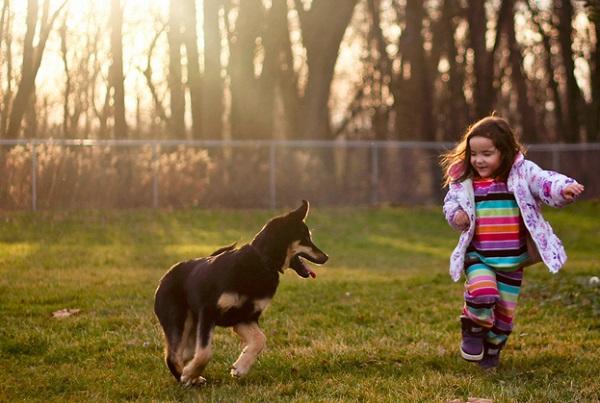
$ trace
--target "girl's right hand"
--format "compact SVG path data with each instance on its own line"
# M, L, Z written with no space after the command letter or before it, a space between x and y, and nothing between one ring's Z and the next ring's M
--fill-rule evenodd
M563 189L562 193L564 198L568 201L572 201L580 195L584 190L584 186L578 183L574 183L567 186Z
M462 231L466 231L469 228L470 222L468 215L462 210L460 210L455 213L453 220L454 225Z

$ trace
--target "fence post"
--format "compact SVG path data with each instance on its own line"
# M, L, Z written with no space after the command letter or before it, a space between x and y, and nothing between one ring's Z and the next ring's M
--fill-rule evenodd
M153 207L156 208L158 207L158 163L157 148L157 144L155 141L152 146L152 158L153 180Z
M36 141L32 139L31 144L31 150L32 172L31 186L32 200L32 210L37 212L37 166L36 145Z
M275 171L276 155L276 151L275 144L272 140L270 143L269 156L269 184L270 206L271 210L276 208L276 175Z
M379 158L378 147L376 142L371 142L371 204L376 205L378 202L378 193L379 171Z

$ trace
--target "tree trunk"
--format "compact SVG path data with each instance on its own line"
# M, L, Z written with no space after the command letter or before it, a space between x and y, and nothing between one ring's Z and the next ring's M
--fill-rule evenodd
M447 115L446 129L442 135L442 140L447 140L456 141L465 129L468 121L468 108L463 89L464 79L464 68L457 62L458 50L454 38L456 27L454 20L455 16L459 13L458 7L453 0L445 0L442 13L442 26L441 30L443 33L446 56L449 64L448 75L448 91L449 97L446 101L447 107Z
M566 132L563 139L567 142L579 142L580 121L578 112L581 100L581 94L575 78L574 72L575 68L574 64L572 48L572 31L573 8L570 0L557 0L554 2L555 12L558 17L559 23L558 27L559 29L558 36L562 58L566 83L566 96L565 111L567 119Z
M340 45L347 27L351 19L357 0L332 1L328 0L313 0L309 11L304 11L301 6L296 6L300 14L303 40L306 51L308 70L308 79L302 101L301 111L300 137L307 138L327 139L331 137L330 116L328 103L330 95L330 90Z
M27 15L26 19L27 27L23 44L23 54L21 72L21 78L16 95L12 103L8 129L6 133L6 138L17 138L21 129L21 123L34 89L34 82L35 78L33 70L34 58L34 53L33 40L37 26L38 12L38 0L28 0L27 7Z
M197 33L196 7L195 0L183 0L184 18L184 42L186 50L187 60L187 80L191 103L192 119L192 138L200 140L203 136L201 123L202 119L202 89L199 59L199 54L197 42L198 38Z
M123 60L122 31L123 11L121 7L120 0L112 0L111 5L111 54L112 58L111 62L110 85L113 89L114 121L114 130L113 135L115 139L123 139L128 137L127 132L127 126L125 116Z
M300 111L300 99L298 85L298 78L295 73L293 56L287 14L285 16L285 30L283 30L283 15L279 16L282 20L279 24L282 29L281 33L279 55L280 59L279 64L280 71L279 78L279 86L281 93L283 107L285 118L285 126L286 134L290 134L295 137L299 132L299 128L298 124ZM282 0L277 0L283 2Z
M4 0L3 3L2 10L0 14L0 49L5 36L5 25L6 26L8 26L8 22L10 18L10 13L9 15L10 7L10 0ZM9 31L7 30L6 30L7 33Z
M6 56L6 86L3 90L3 94L0 99L1 103L0 108L0 138L4 137L7 128L10 109L10 102L12 95L12 82L11 78L12 74L12 47L11 24L9 0L5 0L3 7L3 15L6 19L3 18L3 22L1 34L4 42L5 42ZM0 79L0 87L2 83Z
M169 55L169 63L168 82L170 97L170 130L169 137L178 139L185 138L185 103L184 90L182 82L181 56L182 36L181 31L182 9L180 0L170 0L168 37Z
M523 71L522 64L523 57L519 46L516 40L514 21L514 0L503 0L502 5L500 10L500 14L506 15L505 24L504 28L500 27L498 29L505 29L509 51L509 57L511 69L512 84L516 87L518 100L518 107L521 120L521 125L523 129L523 140L526 142L536 142L538 138L536 120L536 114L534 109L529 101L528 91L525 74Z
M426 141L434 141L436 128L435 120L433 116L433 96L434 90L430 64L425 54L424 44L424 40L421 32L423 28L424 10L422 1L414 0L408 0L407 5L407 24L412 20L411 25L414 25L414 37L415 41L411 43L410 50L411 65L415 68L411 68L411 81L414 80L414 86L418 95L415 103L416 111L415 115L420 121L416 122L420 128L416 131L418 139ZM436 68L440 58L436 58L434 61Z
M275 117L275 108L277 100L276 86L281 83L282 60L285 56L285 48L289 46L289 35L287 17L288 8L285 0L274 0L271 7L268 11L266 17L266 25L263 36L264 58L261 72L258 83L258 107L260 111L257 115L257 131L263 134L264 138L273 138L274 121Z
M493 68L491 71L489 67L494 65L488 60L494 57L487 49L486 44L487 22L485 7L485 2L480 0L469 0L468 5L469 40L471 49L473 49L475 86L474 87L474 97L476 118L481 118L488 115L492 112L494 102L492 96L494 91L493 84Z
M203 0L204 20L204 70L202 91L203 113L202 132L205 137L211 139L221 139L223 135L223 125L222 123L224 110L223 95L224 84L221 75L222 68L220 59L222 50L221 43L221 34L219 26L220 17L219 14L223 7L223 0Z
M61 56L62 58L65 76L65 87L63 97L63 123L62 127L63 131L63 137L68 138L70 137L69 133L70 113L70 99L72 90L71 73L69 67L67 50L68 52L67 41L67 18L66 16L60 27L59 32L61 48Z
M534 23L541 36L545 54L543 55L548 85L554 102L554 114L556 138L563 136L566 130L565 127L561 98L558 84L554 76L554 67L552 61L552 50L549 35L545 32L541 22L541 17L538 10L531 5L531 2L527 1L528 6L532 14Z
M35 89L35 79L40 66L48 37L54 23L60 12L66 3L66 0L58 8L50 18L49 13L50 0L45 0L40 24L38 44L34 49L33 44L33 39L36 31L38 11L38 4L37 0L28 0L27 13L27 28L23 46L23 57L21 81L13 102L6 137L11 138L15 138L19 136L23 117L29 107L31 107L30 99Z
M594 6L590 6L590 19L593 21L595 29L595 46L591 58L591 81L592 99L591 108L589 112L590 116L590 124L588 132L587 141L594 142L600 140L600 3L597 2Z
M377 50L374 62L374 68L380 73L378 79L373 84L375 88L371 92L375 92L374 96L377 100L377 103L372 120L372 126L375 140L387 140L389 136L389 131L390 109L386 103L383 95L386 86L392 93L392 95L396 100L400 95L395 91L396 87L394 83L395 77L392 68L392 61L387 52L387 43L381 25L381 0L367 0L367 6L371 19L369 34L368 46ZM385 175L385 171L381 174Z
M158 94L155 86L152 79L153 70L152 69L152 60L155 47L158 40L160 36L165 30L166 26L163 26L155 35L148 49L147 54L146 68L142 72L146 80L147 85L150 91L154 104L154 108L157 114L159 119L164 123L168 124L169 120L162 102Z
M256 103L258 88L254 70L254 62L256 50L256 44L260 34L260 27L263 21L264 10L261 0L245 0L240 2L234 31L231 36L230 41L231 56L230 57L229 70L231 81L231 123L232 137L239 139L246 139L263 138L265 133L260 133L256 120L257 114L263 112L258 110Z

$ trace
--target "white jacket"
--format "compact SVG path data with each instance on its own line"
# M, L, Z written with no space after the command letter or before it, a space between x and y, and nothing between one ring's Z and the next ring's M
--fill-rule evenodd
M563 196L562 191L568 185L575 182L575 180L559 173L543 170L533 162L525 159L522 154L518 154L512 167L507 182L507 187L514 195L527 230L536 247L541 259L552 273L558 272L567 259L562 243L554 233L551 226L542 216L540 208L540 201L552 207L561 207L569 203ZM470 223L468 230L462 232L459 241L450 258L450 275L454 281L458 281L463 271L464 262L466 251L473 238L475 230L475 211L474 192L471 178L459 183L451 183L447 194L444 200L443 210L447 221L454 227L453 218L457 211L462 210L468 215Z

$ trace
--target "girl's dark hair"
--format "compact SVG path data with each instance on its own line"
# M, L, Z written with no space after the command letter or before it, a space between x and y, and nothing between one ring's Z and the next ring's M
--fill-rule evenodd
M452 149L441 155L441 165L444 172L444 185L448 185L452 182L460 182L466 179L476 176L476 171L470 163L470 156L471 152L470 147L469 140L474 137L478 136L490 139L501 154L502 162L495 175L503 180L507 179L516 156L520 152L525 154L525 148L520 142L507 121L500 117L492 115L479 120L469 127L458 144Z

